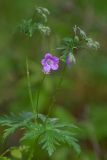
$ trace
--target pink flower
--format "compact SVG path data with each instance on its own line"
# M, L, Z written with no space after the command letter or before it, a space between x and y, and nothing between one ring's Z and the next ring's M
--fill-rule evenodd
M44 59L42 59L41 63L43 67L43 70L45 74L49 74L51 71L52 70L58 70L59 66L59 58L55 56L51 55L53 54L47 53L46 52Z

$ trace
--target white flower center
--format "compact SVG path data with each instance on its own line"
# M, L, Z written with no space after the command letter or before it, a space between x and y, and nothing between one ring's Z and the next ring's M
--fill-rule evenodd
M47 60L47 64L50 65L53 63L52 60L48 59L50 60Z

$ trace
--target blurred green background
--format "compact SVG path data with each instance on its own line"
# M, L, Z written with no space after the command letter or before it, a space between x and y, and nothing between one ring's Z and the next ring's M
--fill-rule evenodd
M59 42L60 39L68 36L72 36L73 31L72 28L75 24L79 26L87 32L94 39L100 42L101 46L100 51L88 50L82 50L76 55L77 63L67 70L64 80L62 88L57 94L56 106L53 110L53 116L57 116L63 121L73 122L78 124L80 126L79 135L79 140L82 150L80 157L76 156L70 148L62 147L53 155L52 160L66 160L70 159L77 160L107 160L107 42L107 0L33 0L0 0L0 114L7 114L11 112L18 113L24 111L31 111L27 87L26 68L25 58L27 54L29 58L29 64L31 75L32 87L34 102L36 104L36 92L40 84L41 79L43 75L40 61L47 51L53 54L57 54L54 50ZM36 34L30 39L17 31L17 27L21 22L24 19L28 18L32 13L35 5L45 7L49 9L51 13L48 20L48 24L52 30L51 36L44 38L38 33ZM45 79L41 93L39 107L40 112L47 113L50 93L51 94L60 76L60 72L52 74ZM18 144L18 140L20 136L20 132L18 132L5 143L4 147ZM0 147L0 153L3 149L3 145L1 142ZM2 142L2 137L0 141Z

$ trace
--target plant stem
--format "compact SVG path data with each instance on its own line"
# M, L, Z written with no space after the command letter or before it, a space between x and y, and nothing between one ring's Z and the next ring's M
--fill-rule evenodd
M31 88L30 76L29 69L28 58L26 56L26 64L27 74L27 78L28 88L29 96L32 108L34 114L36 115L36 110L33 103L33 98Z
M96 136L94 126L90 123L92 122L88 122L88 124L86 125L88 125L87 129L90 137L90 140L92 144L94 152L95 152L96 160L100 160L101 156L100 146Z
M56 89L53 96L52 95L52 100L50 105L49 106L47 117L48 118L51 112L52 108L55 104L55 100L56 94L60 88L62 84L64 76L66 69L66 65L65 63L63 71L61 75Z
M38 119L39 106L38 108L39 104L39 100L41 88L46 76L46 75L45 73L41 81L40 86L37 93L37 101L36 105L37 117Z
M32 160L33 153L33 149L31 149L31 151L28 157L28 160Z
M1 157L2 157L9 152L10 152L11 149L8 149L4 151L0 156Z
M96 157L96 160L99 160L103 158L101 154L101 150L100 145L97 139L96 132L95 134L95 129L91 121L90 120L90 108L91 107L87 106L84 113L85 116L83 117L86 117L86 128L88 131L89 136L93 149L94 152Z

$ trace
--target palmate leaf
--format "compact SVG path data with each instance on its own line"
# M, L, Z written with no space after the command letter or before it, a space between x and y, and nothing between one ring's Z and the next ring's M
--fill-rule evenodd
M56 148L55 144L58 144L56 140L54 138L54 131L48 130L46 129L46 125L42 124L32 124L32 125L28 127L28 129L22 138L21 141L31 140L36 141L38 138L38 143L41 144L42 148L48 151L48 154L51 156L53 152L54 152Z
M44 129L43 125L36 123L38 124L32 124L27 127L28 131L27 129L27 133L26 131L24 135L21 139L21 141L26 140L30 140L34 139L35 141L42 133L43 135Z
M80 153L80 148L78 144L77 145L77 140L78 139L74 138L74 134L70 131L70 128L74 127L73 128L77 126L73 125L60 123L59 122L58 120L57 122L53 124L53 122L48 121L46 124L45 131L41 138L40 143L42 144L42 148L47 150L50 156L51 156L56 149L56 146L66 143L64 144L68 144L71 148L71 145L77 153Z
M3 139L4 137L4 139L8 137L9 135L14 133L16 129L21 128L25 128L28 124L34 117L34 116L33 114L29 112L29 113L24 112L19 115L18 116L12 113L8 116L6 115L0 117L0 125L4 127L6 127L6 129L4 129Z
M48 130L46 131L45 131L41 138L40 144L42 144L42 148L47 150L50 157L52 155L56 149L56 145L59 145L59 143L58 143L56 138L55 135L54 131L52 130Z
M41 119L41 123L34 124L30 125L29 126L26 131L22 139L23 140L34 140L40 144L43 150L44 148L48 153L50 157L55 151L57 147L58 146L62 144L67 144L71 147L73 147L76 152L79 153L80 153L80 148L78 144L77 145L77 140L74 136L74 134L72 130L72 128L78 128L75 125L66 123L61 123L55 118L47 118L43 116L43 118L40 114L39 118Z
M37 141L40 146L41 144L42 149L46 150L50 156L54 153L58 145L66 144L73 148L78 153L80 152L80 148L77 142L78 142L76 138L74 137L75 135L73 132L72 128L76 128L78 127L72 124L58 122L60 121L56 118L48 118L44 115L43 114L35 115L33 113L29 112L24 112L17 116L14 114L10 114L9 116L5 115L1 117L0 118L0 125L7 128L4 129L4 133L3 137L5 138L11 134L13 134L16 129L20 128L25 130L25 132L22 138L21 137L21 142L23 141L30 140L37 143ZM36 118L38 119L35 119Z
M66 131L62 130L64 131L60 130L56 130L56 136L58 141L69 145L69 146L74 148L74 149L79 155L80 151L80 147L77 142L78 142L78 141L70 131Z
M17 126L17 125L10 128L6 128L4 131L3 138L5 139L10 135L14 133L17 128L20 128Z
M9 115L4 115L0 117L0 125L4 127L4 131L3 136L4 139L8 137L9 135L14 133L16 129L20 128L24 129L22 128L27 128L29 127L29 123L30 123L32 124L37 116L37 115L35 115L31 112L24 112L18 115L16 115L12 113ZM45 121L45 116L41 114L38 114L38 117L41 121ZM36 126L35 128L37 128Z

